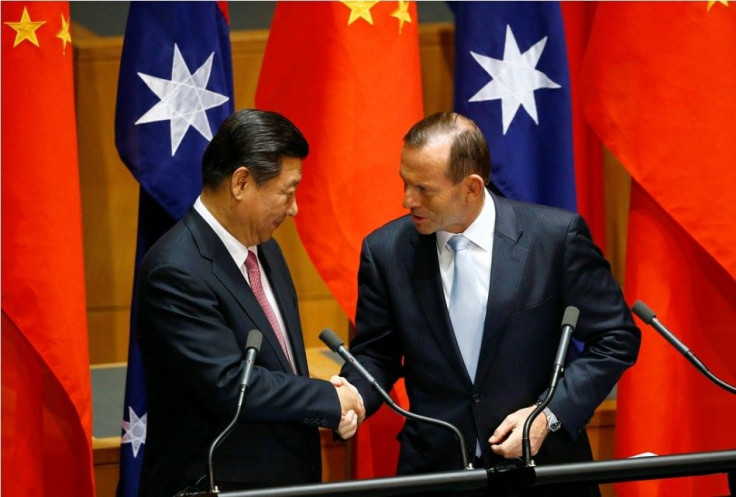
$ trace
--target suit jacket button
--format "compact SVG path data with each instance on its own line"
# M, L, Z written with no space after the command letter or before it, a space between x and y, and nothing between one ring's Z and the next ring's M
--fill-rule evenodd
M474 394L472 397L474 403L479 403L483 397L481 394Z

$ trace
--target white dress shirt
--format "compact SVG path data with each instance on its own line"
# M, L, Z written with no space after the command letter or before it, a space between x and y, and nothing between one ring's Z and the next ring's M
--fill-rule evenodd
M249 250L258 255L258 245L247 247L238 240L221 225L202 202L200 195L194 203L194 208L214 231L223 243L248 284L250 283L245 264L245 260ZM259 258L258 261L262 285L268 301L274 311L280 326L285 336L284 336L289 355L289 361L293 364L293 353L289 339L288 340L289 333L286 327L274 294Z
M477 292L481 295L485 313L489 293L493 243L495 227L495 205L488 191L484 189L485 193L482 210L478 216L462 234L470 241L467 248L471 256L477 271L481 277L477 279ZM454 254L447 244L448 239L455 234L445 231L437 231L436 238L439 265L446 304L449 310L450 298L454 273Z

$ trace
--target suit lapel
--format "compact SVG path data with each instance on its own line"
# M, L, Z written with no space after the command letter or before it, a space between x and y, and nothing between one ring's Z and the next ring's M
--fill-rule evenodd
M266 242L259 246L260 260L273 291L286 328L286 338L291 345L295 368L297 373L308 376L308 369L298 309L294 291L286 283L291 281L290 276L286 273L287 269L274 242ZM285 356L280 358L285 367L290 368ZM280 345L274 333L273 339L280 349Z
M503 199L493 196L496 209L496 223L494 231L494 238L488 302L478 368L476 376L476 384L480 384L486 377L495 358L498 348L507 330L507 323L515 307L515 303L528 252L528 248L519 243L523 233L517 223L516 217L512 205Z
M436 246L436 236L419 235L416 247L412 281L414 291L421 308L425 315L431 331L435 337L441 351L445 356L449 364L454 365L451 369L457 373L468 387L472 386L472 382L467 372L458 346L452 328L443 291Z
M211 261L214 276L227 288L240 305L248 317L263 334L264 339L268 341L272 348L276 353L285 372L291 370L286 357L265 314L242 273L217 235L200 215L192 208L184 218L184 222L191 231L202 257Z

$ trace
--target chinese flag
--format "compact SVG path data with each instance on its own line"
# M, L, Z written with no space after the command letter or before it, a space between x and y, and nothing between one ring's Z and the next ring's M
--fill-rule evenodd
M385 223L406 213L402 206L402 184L398 175L402 138L412 125L423 117L423 108L416 10L412 2L278 2L275 12L256 94L256 107L282 113L296 124L310 143L310 155L304 162L303 179L297 193L299 212L295 221L302 242L320 274L349 318L354 318L357 295L357 275L361 243L364 236Z
M299 211L295 221L301 240L318 271L349 318L354 318L357 296L357 276L362 238L383 224L406 213L402 206L402 184L398 175L402 138L412 125L423 117L423 107L416 7L413 2L357 2L278 2L275 12L256 94L256 107L283 113L302 130L310 144L310 155L304 162L303 178L297 194ZM357 439L358 460L354 477L363 478L395 474L398 448L395 437L403 421L384 406L359 428ZM393 393L404 406L408 406L401 382Z
M666 3L662 2L603 3L598 6L584 66L587 114L597 133L633 177L627 258L626 293L630 303L641 298L716 376L736 385L736 201L736 169L733 162L736 155L736 98L736 10L725 2ZM651 329L645 332L637 365L625 374L619 386L616 449L618 458L649 451L660 454L729 449L736 446L734 423L736 398L710 382ZM667 496L724 495L728 493L725 474L622 484L616 490L619 496Z
M3 495L44 495L86 497L94 495L91 441L92 421L82 245L82 227L69 12L68 2L2 2L2 491Z
M571 90L572 104L571 114L573 130L573 146L577 209L587 222L595 242L605 253L606 245L603 164L603 150L600 140L595 134L584 116L582 107L581 68L596 6L595 2L566 1L560 3L563 16Z

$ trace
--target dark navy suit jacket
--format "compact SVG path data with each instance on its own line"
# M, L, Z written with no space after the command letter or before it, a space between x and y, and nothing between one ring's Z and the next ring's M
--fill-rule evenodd
M309 379L295 289L281 250L274 239L259 245L259 257L273 290L288 331L297 374L293 374L276 337L243 275L217 235L193 208L150 249L142 264L138 282L139 308L137 338L141 349L148 397L148 427L141 481L140 496L168 497L207 473L207 452L210 444L234 416L242 371L246 337L251 329L262 330L263 337L241 415L233 431L215 453L215 480L221 490L314 482L321 480L319 426L337 427L340 417L340 404L334 387L327 382Z
M584 433L587 421L627 367L635 363L641 335L604 258L592 241L586 223L576 213L503 199L494 195L496 219L486 320L475 383L467 373L453 333L443 292L438 262L435 235L419 235L408 216L395 220L366 237L362 247L356 320L357 334L350 349L386 389L403 375L412 412L445 420L457 426L465 436L469 453L475 450L476 440L480 440L486 465L497 461L486 443L490 435L507 415L535 403L548 387L565 307L573 304L581 310L574 337L586 344L584 353L568 365L550 407L565 427L547 437L535 461L541 463L591 459L590 448ZM462 469L460 451L451 432L434 426L408 421L399 435L401 446L398 472L402 474ZM370 414L380 406L380 397L348 365L341 372L360 390Z

